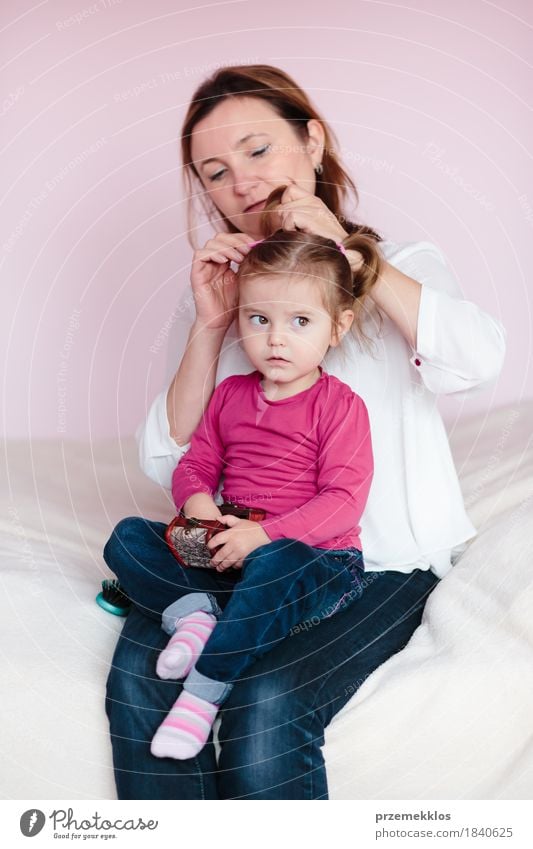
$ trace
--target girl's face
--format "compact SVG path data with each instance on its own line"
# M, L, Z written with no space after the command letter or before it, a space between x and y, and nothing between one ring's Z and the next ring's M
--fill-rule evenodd
M316 282L300 275L269 275L241 279L239 285L239 333L242 346L254 367L262 373L267 382L282 385L287 392L293 394L313 384L317 377L317 367L323 359L329 347L338 345L339 337L331 317L324 307L320 289ZM353 318L353 311L345 310L341 315L339 326L341 336L350 328Z
M239 231L258 238L261 234L259 227L260 213L270 192L278 186L293 182L314 195L316 182L314 168L322 159L324 132L319 120L311 119L307 125L309 136L307 140L302 139L290 123L278 115L267 102L254 97L240 96L228 98L218 104L208 116L197 123L192 134L191 145L192 159L207 193L219 211L230 220Z

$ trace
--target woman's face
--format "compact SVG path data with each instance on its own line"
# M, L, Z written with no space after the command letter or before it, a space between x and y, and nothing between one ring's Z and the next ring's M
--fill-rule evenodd
M278 186L294 182L306 191L315 192L315 166L323 159L324 131L319 121L312 119L307 124L309 138L303 139L288 121L280 117L266 102L254 97L230 97L217 105L213 111L195 126L191 141L192 159L207 193L219 211L234 224L238 231L257 237L262 235L259 226L261 211L270 192Z

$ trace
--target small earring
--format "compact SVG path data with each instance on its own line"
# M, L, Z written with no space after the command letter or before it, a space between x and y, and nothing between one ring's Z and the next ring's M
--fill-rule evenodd
M322 175L323 171L323 165L321 162L317 164L314 169L316 174L319 176Z

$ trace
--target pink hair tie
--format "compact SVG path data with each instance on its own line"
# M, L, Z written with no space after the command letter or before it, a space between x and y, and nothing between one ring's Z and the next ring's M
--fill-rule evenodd
M346 255L346 251L344 245L341 243L343 242L338 242L336 243L339 250L345 255Z

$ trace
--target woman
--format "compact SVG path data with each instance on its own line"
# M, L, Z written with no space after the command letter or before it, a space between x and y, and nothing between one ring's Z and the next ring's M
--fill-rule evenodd
M193 759L179 762L150 756L150 739L175 700L179 684L157 680L152 672L167 638L150 609L133 607L118 643L108 683L107 701L119 798L206 799L328 799L327 778L321 750L326 726L370 673L406 644L420 621L427 596L452 565L453 559L475 531L465 512L445 433L436 406L437 393L466 391L497 376L505 353L502 326L463 299L437 248L429 243L394 244L344 218L341 206L353 184L335 156L332 133L293 79L270 65L223 68L197 89L184 122L181 151L190 191L197 189L218 232L194 253L192 284L195 310L183 356L170 388L155 399L139 438L141 462L146 474L170 489L173 468L182 459L215 385L227 376L253 370L237 342L233 322L237 283L230 262L238 264L261 233L259 223L265 199L276 186L287 185L278 212L283 229L296 228L342 242L352 231L368 235L382 258L381 276L370 292L376 310L368 316L367 326L373 349L365 352L350 335L323 360L327 371L349 384L364 400L369 411L376 462L372 489L362 521L366 585L359 601L330 619L297 630L257 662L249 676L238 680L223 710L219 734L221 748L218 766L212 741ZM162 524L132 517L118 524L104 550L109 567L133 557L146 566L167 556ZM351 253L353 267L373 259Z

